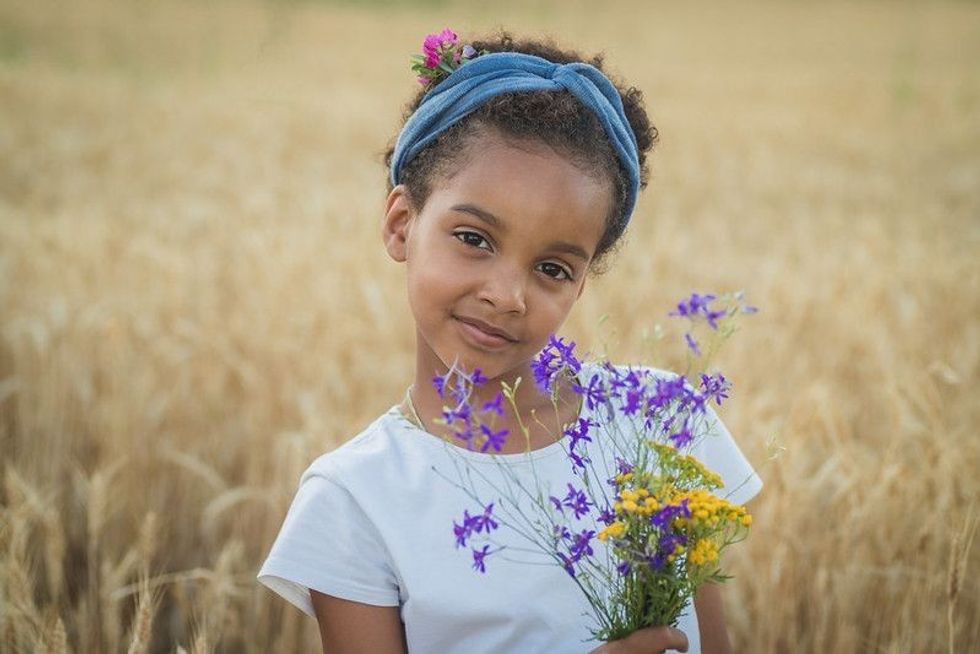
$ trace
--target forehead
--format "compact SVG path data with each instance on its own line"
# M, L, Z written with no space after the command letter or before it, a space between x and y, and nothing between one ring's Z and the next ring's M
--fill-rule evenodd
M506 228L522 234L525 238L561 236L564 241L574 237L588 253L593 253L603 231L612 203L611 182L597 179L543 143L531 141L508 139L494 135L481 135L470 140L460 160L460 169L434 187L429 201L438 203L443 212L460 203L474 204L500 218Z

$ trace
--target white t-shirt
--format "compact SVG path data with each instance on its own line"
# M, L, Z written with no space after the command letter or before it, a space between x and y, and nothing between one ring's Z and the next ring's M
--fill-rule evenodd
M475 572L469 547L457 549L452 524L460 521L464 509L479 513L480 505L459 488L460 473L468 476L465 486L476 490L481 502L500 500L494 490L507 486L499 463L506 462L529 489L539 480L546 495L563 496L569 482L581 488L561 441L529 453L493 455L466 450L418 428L393 407L351 440L315 460L305 472L280 532L258 575L258 580L313 617L310 590L370 605L399 607L411 654L534 653L585 653L599 645L590 635L590 608L582 591L562 567L531 552L528 542L504 526L494 532L494 548L505 548L486 558L486 573ZM726 487L719 494L740 505L760 491L762 482L709 406L706 423L709 432L692 453L723 478ZM691 653L700 652L697 617L691 603L677 626L687 634ZM587 451L597 469L615 475L614 465L595 432ZM601 368L585 363L580 378L586 380ZM582 418L591 413L584 405ZM654 374L670 374L653 368Z

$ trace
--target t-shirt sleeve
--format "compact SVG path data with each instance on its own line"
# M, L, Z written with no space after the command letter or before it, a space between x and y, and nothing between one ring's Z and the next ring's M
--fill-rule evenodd
M389 554L376 528L347 489L322 474L309 472L304 475L279 533L258 575L259 581L311 616L315 616L309 591L313 589L325 594L348 600L379 606L399 606L398 585Z
M693 455L709 468L720 475L724 483L718 494L734 504L744 504L759 493L764 484L738 446L727 428L710 406L706 405L704 428L704 435L694 448Z

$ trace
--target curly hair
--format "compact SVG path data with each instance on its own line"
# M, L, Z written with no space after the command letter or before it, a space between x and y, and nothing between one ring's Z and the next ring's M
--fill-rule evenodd
M593 258L592 271L600 273L607 256L619 242L626 228L623 212L629 186L629 178L597 117L569 91L508 92L494 97L442 133L402 168L400 180L406 187L409 201L416 211L422 210L437 180L449 180L467 154L467 145L480 136L491 132L514 139L538 141L567 157L582 170L600 180L607 179L612 183L614 201L606 220L606 225ZM647 154L657 141L658 133L647 115L641 90L627 86L603 70L604 58L601 54L586 58L576 51L559 48L552 39L515 39L509 32L501 30L497 34L469 42L477 51L498 52L518 52L538 56L558 64L586 62L603 71L620 93L626 116L637 140L640 168L640 189L646 188L649 177ZM406 107L403 124L418 108L427 90L422 88ZM392 140L384 156L385 165L390 170L396 136ZM393 188L389 175L388 192Z

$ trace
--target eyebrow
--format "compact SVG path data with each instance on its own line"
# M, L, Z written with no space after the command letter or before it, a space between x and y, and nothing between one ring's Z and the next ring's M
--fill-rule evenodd
M502 220L490 212L475 205L468 203L453 205L451 210L467 213L500 230L506 230L506 227ZM581 247L575 244L563 241L555 241L548 245L547 249L572 255L586 261L590 258L587 252Z

